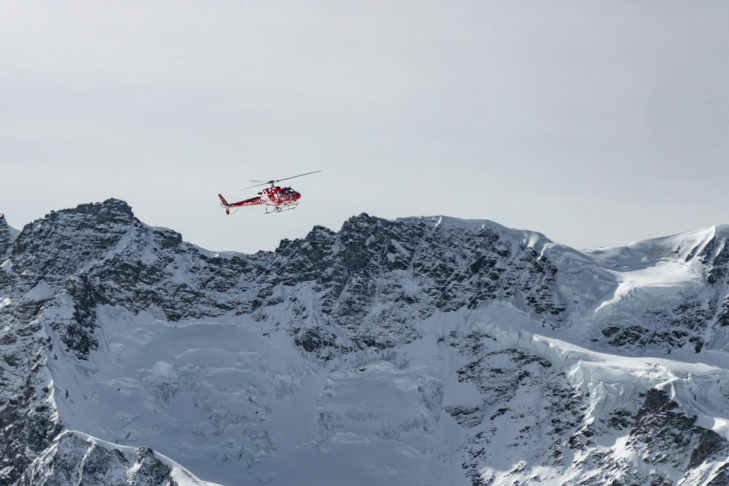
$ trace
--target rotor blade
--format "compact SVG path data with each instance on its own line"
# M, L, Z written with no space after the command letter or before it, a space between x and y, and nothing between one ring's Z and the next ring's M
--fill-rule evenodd
M317 170L315 171L309 172L293 176L276 180L273 182L277 182L286 180L303 176L316 173L321 172L321 170Z
M271 183L271 181L267 182L264 182L260 184L257 184L243 188L244 190L256 187L267 185Z
M264 183L268 183L271 181L255 180L250 180L250 182Z

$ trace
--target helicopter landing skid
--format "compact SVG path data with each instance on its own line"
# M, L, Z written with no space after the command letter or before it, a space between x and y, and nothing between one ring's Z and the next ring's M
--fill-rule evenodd
M294 209L298 206L298 203L292 203L290 204L273 206L270 211L267 206L264 214L277 213Z

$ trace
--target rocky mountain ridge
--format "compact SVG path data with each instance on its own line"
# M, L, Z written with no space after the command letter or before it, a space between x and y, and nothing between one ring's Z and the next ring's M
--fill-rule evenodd
M124 201L112 200L51 213L16 232L0 216L0 431L0 482L7 484L93 484L100 477L117 484L203 483L175 463L183 464L200 478L225 484L285 483L446 484L728 484L729 386L727 327L729 323L729 228L719 226L609 249L582 252L554 243L539 233L509 229L489 221L468 221L445 217L386 220L362 214L346 221L339 232L316 226L303 240L283 241L275 251L251 255L210 252L185 243L177 232L143 225Z

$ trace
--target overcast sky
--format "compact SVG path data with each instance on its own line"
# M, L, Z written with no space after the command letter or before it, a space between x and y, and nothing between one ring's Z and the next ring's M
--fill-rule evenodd
M579 248L608 246L729 221L729 2L615 1L234 1L0 1L0 210L16 229L54 209L116 197L126 200L144 223L176 229L188 241L213 250L253 251L275 248L281 238L303 237L315 223L337 230L348 217L363 212L387 218L437 214L494 220L507 226L541 231L554 240ZM290 181L303 196L298 210L265 216L262 208L244 208L228 218L218 206L218 191L232 201L253 196L248 180L284 177L319 168L324 172Z

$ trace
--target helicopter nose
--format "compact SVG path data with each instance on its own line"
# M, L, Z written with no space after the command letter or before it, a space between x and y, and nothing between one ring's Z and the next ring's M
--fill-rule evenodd
M296 200L300 199L301 195L300 193L296 192L294 192L294 196L295 200Z

